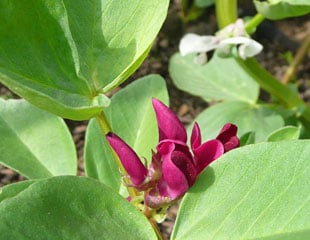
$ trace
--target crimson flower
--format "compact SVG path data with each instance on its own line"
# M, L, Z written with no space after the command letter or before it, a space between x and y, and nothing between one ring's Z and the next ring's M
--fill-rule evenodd
M236 135L237 131L237 127L231 123L225 124L218 136L214 139L201 143L201 135L199 127L195 122L191 135L190 143L191 147L187 146L187 134L185 128L177 117L170 109L157 99L153 98L152 102L158 124L159 138L159 142L156 148L157 152L152 152L152 160L149 167L145 166L131 147L115 134L110 132L106 137L111 146L119 157L125 169L132 184L131 186L135 188L139 191L144 191L144 200L146 205L152 208L156 208L168 204L184 195L189 188L194 184L198 175L202 171L212 162L228 151L239 146L239 140Z

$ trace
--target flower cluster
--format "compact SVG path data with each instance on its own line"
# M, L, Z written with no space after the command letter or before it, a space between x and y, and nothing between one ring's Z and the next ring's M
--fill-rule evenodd
M237 46L240 58L245 59L249 57L253 57L262 51L263 46L259 43L250 38L246 32L244 23L242 19L238 19L236 22L227 26L221 30L214 36L202 36L195 34L191 33L187 34L182 38L179 46L180 54L183 56L192 53L198 53L196 60L197 64L202 64L207 61L206 52L217 49L219 54L223 56L228 55L233 45Z
M195 122L192 132L190 142L191 148L187 144L187 134L185 128L175 114L166 106L158 100L153 98L152 102L155 112L158 125L159 135L159 142L156 148L157 151L152 153L152 161L148 168L142 163L133 149L114 133L108 133L106 138L119 157L127 173L132 186L139 191L144 191L144 203L151 208L157 208L170 203L184 195L189 188L194 184L198 175L202 171L212 162L226 152L239 146L239 140L236 135L237 131L237 127L232 124L226 124L216 138L203 143L201 143L201 135L199 127Z

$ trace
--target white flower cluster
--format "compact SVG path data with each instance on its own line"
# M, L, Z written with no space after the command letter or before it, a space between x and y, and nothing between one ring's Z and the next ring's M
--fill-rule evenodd
M206 52L213 50L218 49L219 54L224 55L228 55L232 46L237 46L239 56L243 59L254 56L261 52L264 47L259 43L250 38L246 32L244 23L242 19L238 19L236 22L227 26L221 30L214 36L213 35L203 36L191 33L187 34L182 38L179 46L180 54L184 56L191 53L198 53L198 54L195 60L197 64L203 64L207 61L207 57Z

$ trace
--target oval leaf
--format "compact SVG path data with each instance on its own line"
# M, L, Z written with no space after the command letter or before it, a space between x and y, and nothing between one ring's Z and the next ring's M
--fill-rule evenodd
M151 161L151 150L155 149L158 139L157 123L151 101L152 97L156 98L167 104L168 102L168 95L164 79L157 75L151 75L135 81L114 95L111 100L111 104L109 108L105 109L106 116L111 126L113 132L117 134L131 146L138 154L142 161L145 158ZM91 120L87 130L86 139L85 157L85 167L87 176L96 178L115 189L119 189L121 176L111 154L110 149L95 120Z
M75 239L156 239L156 236L151 226L143 214L136 209L124 199L107 187L101 183L92 179L81 177L65 176L67 177L57 177L43 180L14 184L5 187L0 195L0 213L1 217L0 226L1 238L6 239L17 239L21 240L25 239L66 239L70 240Z
M79 1L69 0L51 1L33 0L25 1L14 0L10 1L0 1L0 36L0 81L13 91L37 106L66 118L79 120L92 118L110 103L103 93L115 87L125 80L141 63L148 51L165 18L169 0L142 1L134 0L129 2L124 0L115 1L111 0L101 1Z
M62 119L54 115L39 109L30 104L24 100L6 100L0 99L0 163L15 170L26 177L31 179L36 178L42 178L59 175L75 175L77 170L77 162L75 146L70 133L66 125Z
M300 128L293 126L286 126L284 127L279 129L273 132L267 137L267 141L272 142L286 140L295 140L299 138L300 132Z
M203 173L196 183L185 197L182 202L171 239L218 239L239 239L278 239L295 240L308 239L310 233L309 210L309 186L308 182L310 147L310 140L305 141L284 141L276 143L264 143L251 145L237 149L226 154Z
M171 59L169 65L169 71L175 85L182 90L201 97L207 101L218 100L238 100L251 103L255 103L258 97L258 85L248 73L241 67L239 65L234 58L221 58L215 53L209 63L203 65L199 65L194 62L194 56L190 55L183 57L176 53Z
M280 19L291 17L294 17L304 15L310 13L310 1L308 0L276 0L262 1L254 0L255 8L256 6L257 11L267 18L275 20Z

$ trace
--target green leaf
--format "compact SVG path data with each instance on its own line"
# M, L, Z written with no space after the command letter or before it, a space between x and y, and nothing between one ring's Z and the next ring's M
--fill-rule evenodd
M103 184L95 180L84 177L65 176L30 182L9 185L5 187L0 195L0 211L1 217L0 226L1 238L9 240L38 239L66 239L70 240L75 239L156 239L156 236L151 226L143 214L136 209L124 199Z
M234 150L226 154L204 171L182 201L171 239L193 240L197 239L239 239L260 239L269 240L274 239L305 240L309 238L310 230L309 216L310 211L308 175L309 171L310 140L285 141L274 143L264 143L251 145Z
M254 3L256 7L257 11L267 18L270 19L276 20L290 17L294 17L304 15L310 13L310 2L307 0L275 0L263 1L254 0Z
M240 146L246 146L244 145L254 144L255 142L255 133L251 131L252 132L248 132L244 134L240 137Z
M267 141L272 142L286 140L295 140L299 138L300 133L300 129L299 127L291 126L286 126L276 130L270 134L267 138Z
M196 0L194 1L196 6L199 7L208 7L214 4L215 2L215 0Z
M205 140L213 138L217 136L220 130L226 122L230 122L236 124L238 127L238 136L241 136L246 133L251 131L255 133L255 138L256 142L265 141L266 137L272 132L277 129L283 126L284 124L283 118L278 114L275 109L268 105L260 105L256 104L254 105L243 102L233 101L235 102L225 102L217 104L208 108L200 114L198 116L195 120L199 124L201 129L202 139ZM191 131L192 127L191 126L187 129Z
M133 148L141 159L145 158L150 161L151 159L151 150L155 149L158 139L158 130L154 112L151 101L152 97L156 98L167 104L168 102L168 95L165 82L159 75L150 75L135 81L114 95L111 100L111 104L109 108L105 109L106 116L111 126L113 132L117 134ZM120 188L120 174L111 154L110 149L95 120L91 120L87 130L85 152L85 167L87 176L96 178L115 189Z
M234 58L221 58L215 53L209 63L203 65L199 65L194 62L194 56L190 55L183 57L176 53L170 60L169 69L170 74L175 85L182 90L201 97L207 101L220 100L238 100L251 103L255 103L258 97L259 88L257 84L250 75L247 74L239 65Z
M116 87L135 71L147 54L165 18L169 1L165 0L142 1L136 0L130 1L130 5L127 0L85 1L63 0L56 1L50 0L31 0L27 1L14 0L0 2L0 36L0 81L13 91L37 106L66 118L79 120L91 118L100 112L103 107L108 107L109 101L104 93Z
M62 119L54 115L39 109L30 104L24 100L6 100L0 99L0 163L15 170L26 177L31 179L36 178L42 178L59 175L75 175L77 168L76 150L70 133L66 125Z

